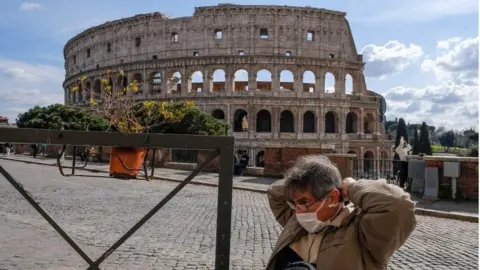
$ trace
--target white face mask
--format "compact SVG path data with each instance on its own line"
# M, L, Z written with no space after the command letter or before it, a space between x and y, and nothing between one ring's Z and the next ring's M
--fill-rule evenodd
M341 203L337 204L331 204L327 207L332 208L337 206L338 208L336 212L332 217L331 219L330 219L326 221L322 221L318 220L317 216L317 212L323 207L326 201L323 201L320 206L319 206L315 212L301 213L296 213L297 220L300 224L307 232L312 233L316 233L320 231L324 228L330 225L331 221L333 217L335 217L340 209Z

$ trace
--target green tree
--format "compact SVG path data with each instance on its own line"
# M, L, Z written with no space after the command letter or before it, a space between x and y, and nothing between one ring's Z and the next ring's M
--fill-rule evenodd
M412 154L414 155L418 155L420 150L420 143L418 135L418 130L416 126L416 124L413 133L414 138L413 139L412 150Z
M402 118L400 118L398 122L397 130L396 135L395 148L398 147L398 146L400 142L400 138L403 137L406 142L408 142L408 136L407 127L404 119Z
M469 138L473 143L478 144L479 140L479 133L477 132L474 133L469 135Z
M450 131L442 133L439 137L440 144L445 148L446 152L449 152L449 149L455 145L455 134L453 130L450 130Z
M432 149L431 144L429 138L429 133L428 128L425 122L423 122L420 129L419 148L419 153L422 153L426 155L432 155Z
M108 130L109 122L92 112L88 111L84 109L67 105L57 104L42 107L36 106L30 109L26 112L19 115L16 121L18 127L23 128L53 129L78 130L103 131Z

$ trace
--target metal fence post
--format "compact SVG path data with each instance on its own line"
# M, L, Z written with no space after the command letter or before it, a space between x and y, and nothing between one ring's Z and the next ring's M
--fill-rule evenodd
M215 268L217 270L225 270L229 269L230 255L231 222L232 205L233 173L233 156L234 152L233 150L234 140L233 139L225 144L224 148L220 149L220 166L218 190L217 215L217 226L216 245Z

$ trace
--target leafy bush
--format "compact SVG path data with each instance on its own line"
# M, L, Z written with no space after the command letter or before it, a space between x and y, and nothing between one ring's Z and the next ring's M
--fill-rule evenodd
M479 156L478 149L479 148L472 148L468 155L470 157L477 157Z
M198 109L193 102L156 102L151 101L147 102L137 103L134 107L134 113L140 125L150 128L150 132L157 133L182 134L205 135L222 136L228 134L229 125L224 121L217 119L210 115L206 114Z
M109 125L108 121L90 111L80 108L67 105L55 104L44 107L36 106L26 112L19 115L16 121L18 127L23 128L52 129L61 129L62 127L66 130L79 130L100 131L104 131L108 129Z

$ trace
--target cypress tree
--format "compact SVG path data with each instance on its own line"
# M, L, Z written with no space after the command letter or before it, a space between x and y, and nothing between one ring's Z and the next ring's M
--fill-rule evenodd
M395 148L398 147L398 146L400 142L400 138L403 137L406 142L409 142L408 137L407 127L404 119L402 118L400 118L398 124L396 134Z
M418 135L418 130L416 125L414 125L414 135L412 149L412 154L414 155L418 155L420 150L420 143Z
M426 155L432 155L432 149L431 144L429 140L429 135L427 126L425 122L423 122L421 126L420 132L419 145L420 143L419 149L419 153L422 153Z

